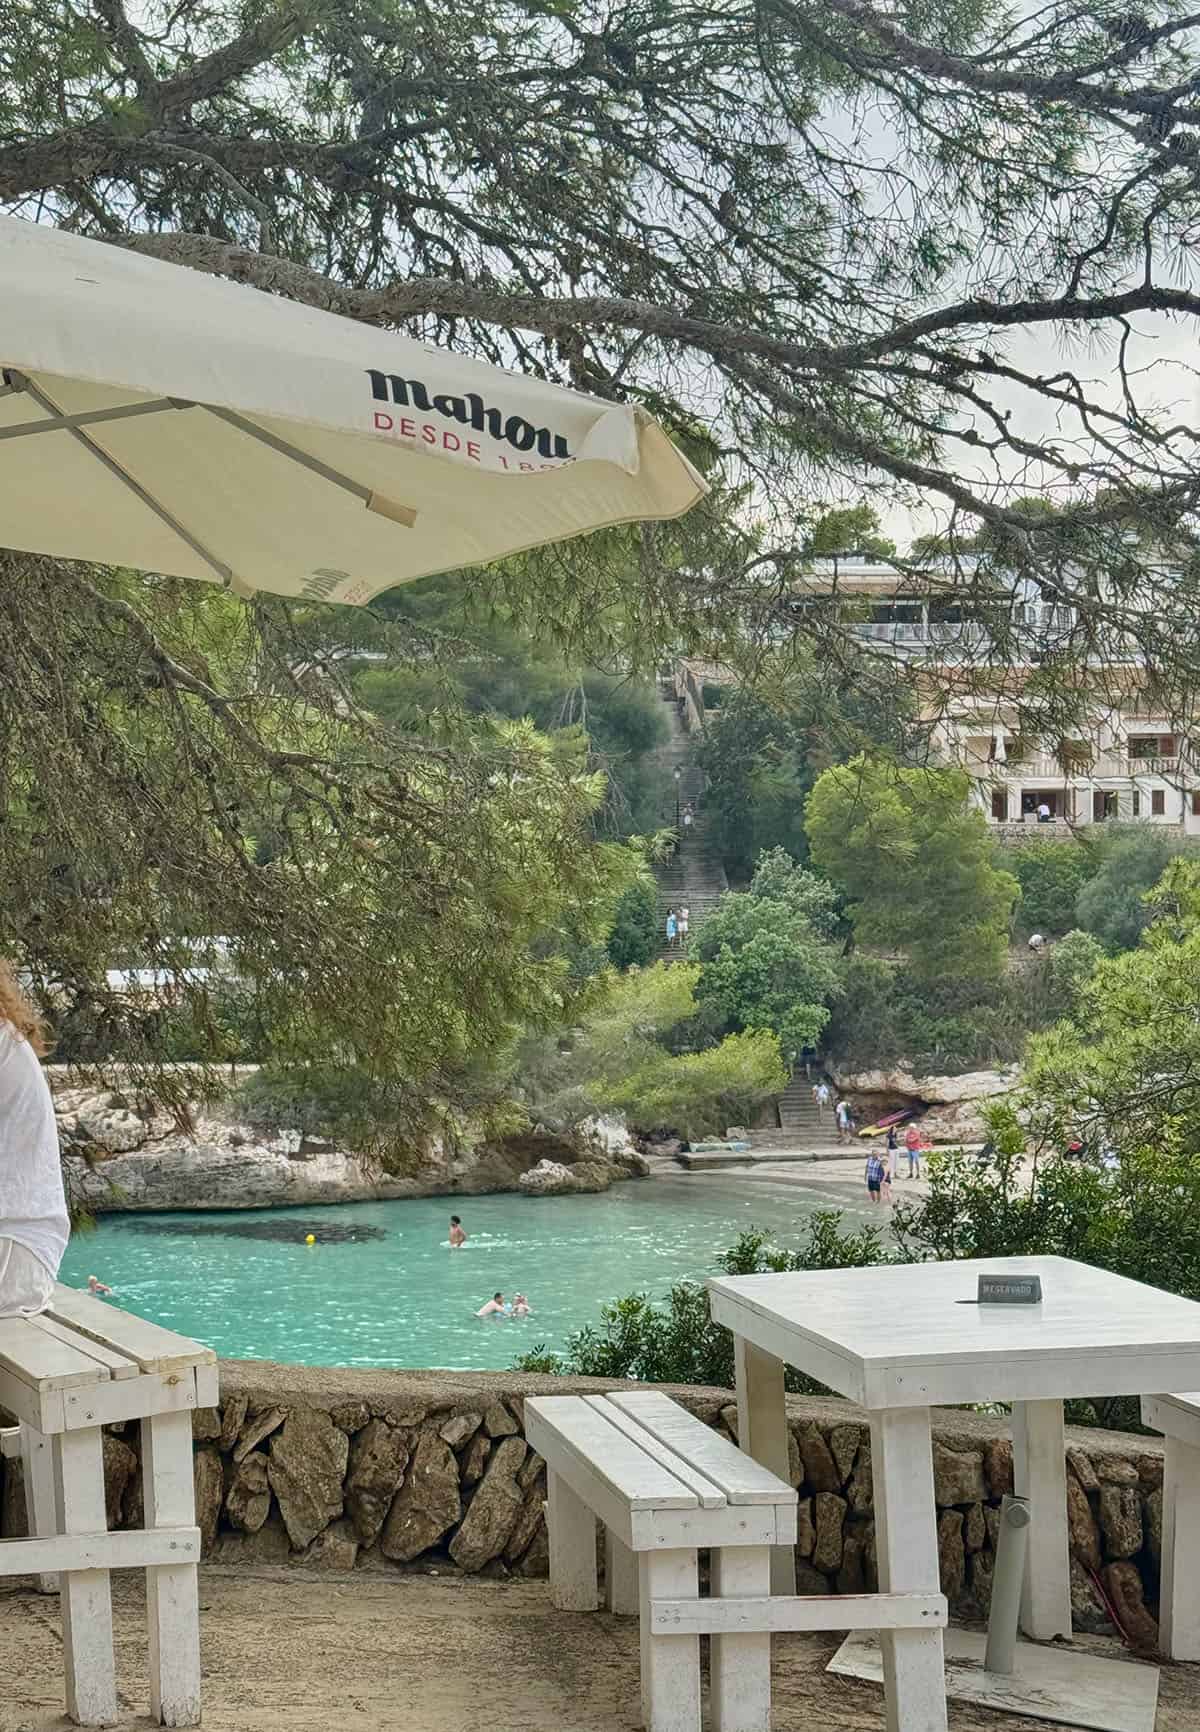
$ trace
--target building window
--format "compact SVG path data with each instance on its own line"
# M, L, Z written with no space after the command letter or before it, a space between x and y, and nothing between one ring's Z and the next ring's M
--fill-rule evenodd
M1200 817L1200 790L1192 791L1191 798L1191 812L1194 817Z
M1165 790L1157 789L1151 791L1151 811L1153 816L1165 816Z
M1100 822L1118 816L1118 798L1115 792L1094 791L1093 796L1093 822Z
M1140 791L1135 789L1132 794L1132 816L1137 819L1140 815L1141 809L1141 798Z
M1002 823L1007 821L1008 813L1008 801L1007 790L993 790L991 798L991 811L993 820ZM1193 798L1200 801L1200 793Z

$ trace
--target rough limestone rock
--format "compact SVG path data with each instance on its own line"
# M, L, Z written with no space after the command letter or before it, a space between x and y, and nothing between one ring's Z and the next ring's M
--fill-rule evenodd
M1015 1068L1002 1071L974 1071L955 1076L937 1075L917 1077L907 1066L845 1074L835 1074L835 1080L843 1091L853 1094L878 1094L909 1097L916 1101L939 1105L993 1098L1010 1092L1017 1084L1019 1073Z
M1126 1559L1108 1564L1103 1572L1105 1585L1121 1625L1132 1647L1139 1652L1157 1653L1159 1638L1158 1623L1144 1604L1144 1591L1140 1574L1136 1566Z
M192 1416L192 1435L195 1442L220 1442L222 1431L222 1415L218 1408L194 1409Z
M868 1436L861 1444L857 1453L853 1473L846 1490L846 1494L851 1512L858 1515L867 1515L873 1512L873 1475L871 1445Z
M105 1431L102 1438L104 1486L107 1526L112 1530L119 1525L122 1502L128 1485L139 1466L137 1455L122 1439Z
M525 1499L515 1477L524 1460L527 1446L521 1437L504 1438L494 1449L486 1472L471 1501L461 1525L449 1545L450 1556L464 1570L475 1571L503 1552L522 1512Z
M849 1595L862 1594L867 1590L864 1565L865 1547L865 1538L861 1533L847 1534L844 1540L842 1562L835 1578L835 1589L838 1594Z
M1088 1568L1098 1572L1102 1562L1100 1533L1087 1496L1072 1473L1067 1475L1067 1509L1069 1540L1072 1553Z
M238 1462L284 1424L289 1411L281 1407L274 1407L255 1415L247 1421L232 1452L234 1463Z
M240 1437L248 1414L248 1397L244 1394L236 1394L227 1399L222 1410L220 1420L220 1446L223 1452L232 1452Z
M815 1495L815 1542L812 1557L813 1566L820 1571L833 1571L841 1566L843 1548L843 1530L847 1509L845 1499L832 1493L821 1492Z
M1104 1455L1097 1455L1094 1459L1095 1470L1101 1483L1129 1487L1138 1485L1140 1476L1133 1462L1124 1458Z
M804 1481L804 1467L798 1444L794 1433L789 1429L787 1433L788 1463L788 1482L793 1489L798 1490ZM737 1441L732 1436L730 1441Z
M290 1410L282 1428L271 1438L268 1477L293 1547L303 1549L343 1510L343 1482L347 1471L349 1443L345 1433L335 1426L328 1413L317 1409L297 1408Z
M194 1485L196 1512L196 1524L200 1530L202 1555L206 1557L211 1554L216 1536L224 1494L224 1476L221 1456L216 1449L206 1445L194 1450Z
M840 1425L833 1428L829 1437L829 1447L838 1472L840 1483L844 1485L850 1476L863 1435L862 1428L856 1425Z
M464 1412L453 1416L440 1428L439 1435L452 1449L459 1450L475 1433L482 1423L482 1415L478 1412Z
M829 1577L809 1563L801 1560L796 1563L796 1591L798 1596L826 1596L832 1591Z
M984 1467L989 1495L993 1498L999 1498L1006 1494L1012 1494L1014 1487L1014 1473L1012 1443L1007 1439L995 1439L987 1444L984 1454Z
M270 1512L271 1494L268 1476L268 1460L265 1452L255 1451L246 1456L236 1467L225 1500L225 1515L233 1527L244 1533L253 1534L262 1528Z
M984 1476L983 1457L980 1452L953 1450L936 1441L933 1446L933 1465L935 1500L939 1506L981 1502L987 1497L987 1488Z
M987 1542L987 1528L982 1504L974 1504L967 1511L963 1529L964 1545L968 1552L974 1552L983 1548Z
M1145 1541L1146 1549L1156 1568L1161 1565L1163 1512L1163 1489L1160 1485L1145 1495L1143 1502Z
M348 1572L354 1569L359 1547L358 1538L348 1522L339 1520L327 1528L315 1538L309 1546L293 1560L298 1567L334 1572Z
M962 1512L956 1509L942 1510L938 1521L937 1536L941 1590L952 1604L962 1598L966 1584L966 1556L963 1535L964 1518Z
M19 1457L3 1461L3 1491L0 1497L0 1532L6 1538L23 1538L28 1536L23 1465Z
M811 1423L801 1426L796 1435L805 1470L805 1479L814 1492L834 1492L840 1490L842 1482L828 1444L815 1425Z
M462 1512L458 1465L455 1455L435 1431L423 1431L420 1435L404 1482L394 1500L382 1532L380 1548L384 1555L396 1561L409 1562L437 1543L444 1534L460 1520Z
M1087 1454L1078 1449L1069 1448L1066 1453L1068 1463L1085 1492L1099 1491L1100 1481L1093 1466L1091 1459Z
M983 1549L971 1554L969 1560L969 1579L971 1596L982 1616L986 1616L990 1608L994 1575L995 1557L991 1550Z
M529 1449L524 1463L518 1473L517 1478L519 1485L524 1492L541 1476L545 1475L546 1465L544 1459L535 1450Z
M542 1471L524 1491L524 1503L504 1549L504 1560L511 1565L525 1553L544 1517L544 1503L547 1491L545 1471ZM521 1483L521 1474L517 1475L517 1484Z
M256 1533L226 1532L219 1535L213 1554L213 1561L221 1564L244 1567L277 1566L291 1562L293 1555L287 1533L277 1512L272 1514Z
M797 1514L797 1536L796 1551L799 1558L810 1559L815 1543L815 1528L813 1516L813 1502L811 1498L799 1499Z
M498 1400L486 1407L483 1417L483 1427L489 1438L494 1440L517 1435L522 1429L503 1401Z
M345 1403L331 1409L331 1417L335 1425L352 1437L365 1428L371 1418L370 1408L364 1400Z
M1112 1624L1105 1605L1087 1571L1076 1556L1072 1556L1070 1563L1070 1588L1073 1629L1079 1632L1094 1634L1112 1633Z
M546 1578L549 1573L549 1560L548 1533L544 1523L537 1530L531 1543L523 1558L519 1562L516 1573L523 1577L534 1578Z
M358 1540L369 1547L378 1539L392 1502L401 1484L410 1453L406 1434L381 1419L373 1418L355 1436L350 1446L345 1492L346 1509Z
M145 1513L143 1476L139 1468L129 1479L122 1502L120 1525L124 1528L140 1529L145 1527Z
M484 1431L478 1431L469 1444L460 1461L460 1473L463 1486L469 1487L477 1483L482 1476L492 1447L491 1441Z
M544 1157L537 1164L520 1175L518 1185L521 1192L530 1196L547 1196L599 1192L608 1188L612 1176L599 1162L581 1161L570 1166Z
M1104 1539L1106 1555L1111 1559L1118 1560L1130 1558L1143 1548L1143 1529L1141 1503L1137 1492L1133 1487L1103 1483L1099 1495L1099 1520Z
M1136 1464L1140 1482L1144 1488L1162 1487L1164 1477L1164 1461L1161 1456L1143 1455L1137 1458Z

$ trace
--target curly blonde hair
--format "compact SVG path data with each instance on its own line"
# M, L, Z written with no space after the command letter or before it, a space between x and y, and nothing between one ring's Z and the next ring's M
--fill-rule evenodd
M7 1022L19 1036L28 1041L38 1056L44 1056L50 1049L51 1043L47 1026L41 1014L30 1002L21 988L12 964L0 957L0 1022Z

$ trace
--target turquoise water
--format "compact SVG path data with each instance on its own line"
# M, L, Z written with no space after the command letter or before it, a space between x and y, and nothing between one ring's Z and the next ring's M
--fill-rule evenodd
M71 1240L60 1279L80 1288L92 1272L115 1288L115 1303L208 1343L224 1356L320 1365L501 1369L540 1342L558 1348L573 1329L599 1321L600 1302L638 1289L662 1295L675 1280L714 1273L714 1257L745 1227L768 1224L785 1243L814 1209L850 1201L858 1213L856 1190L846 1196L707 1176L701 1181L627 1182L602 1195L538 1199L509 1195L244 1212L105 1216L92 1233ZM496 1290L525 1292L535 1313L526 1320L479 1320L472 1314ZM454 1254L446 1245L450 1212L460 1213L470 1242ZM328 1242L346 1234L370 1235L350 1242Z

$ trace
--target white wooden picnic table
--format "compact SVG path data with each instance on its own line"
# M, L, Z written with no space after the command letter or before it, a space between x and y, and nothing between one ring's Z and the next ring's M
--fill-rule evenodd
M783 1370L789 1364L867 1409L870 1423L880 1592L937 1591L939 1582L930 1421L931 1406L1011 1402L1015 1485L1032 1506L1020 1628L1043 1642L1072 1634L1063 1398L1144 1394L1200 1388L1200 1305L1068 1259L1033 1257L713 1278L709 1283L712 1317L734 1333L740 1444L761 1463L786 1479L789 1466ZM942 1631L931 1629L881 1632L889 1732L944 1732L946 1717ZM976 1304L979 1274L1039 1275L1044 1297L1036 1306ZM772 1561L772 1592L795 1593L793 1554L781 1549Z

